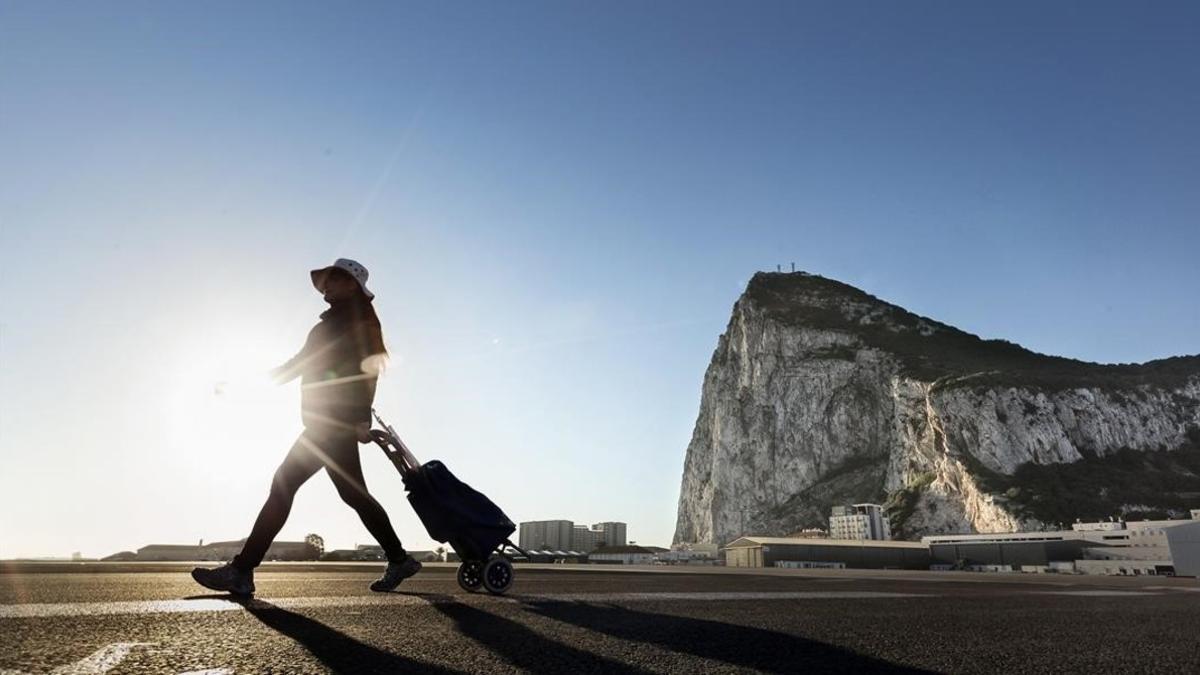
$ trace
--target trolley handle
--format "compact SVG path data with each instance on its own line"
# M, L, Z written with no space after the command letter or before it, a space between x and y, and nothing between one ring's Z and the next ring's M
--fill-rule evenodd
M372 414L375 419L384 430L374 429L370 431L372 438L391 459L395 455L399 459L401 468L406 475L417 472L421 465L419 461L395 431L393 427L385 422L372 407Z

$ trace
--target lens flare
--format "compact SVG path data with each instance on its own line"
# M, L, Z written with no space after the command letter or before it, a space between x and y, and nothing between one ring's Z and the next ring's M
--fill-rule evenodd
M174 454L189 466L212 462L213 456L233 458L263 444L273 447L279 444L281 431L287 434L297 421L298 393L294 387L278 387L271 381L269 369L283 362L294 353L294 348L264 331L262 335L247 333L206 335L180 344L176 358L177 368L164 376L164 389L168 396L168 431L165 450Z

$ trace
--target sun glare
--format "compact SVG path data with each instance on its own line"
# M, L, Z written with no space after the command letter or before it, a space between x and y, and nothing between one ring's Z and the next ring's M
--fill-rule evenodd
M260 335L247 332L209 334L181 347L176 357L177 366L165 388L170 391L169 432L171 451L189 455L200 451L208 457L228 453L235 455L278 435L279 431L298 419L298 394L287 387L281 387L273 383L267 371L282 363L294 353L296 345L287 344L264 329Z

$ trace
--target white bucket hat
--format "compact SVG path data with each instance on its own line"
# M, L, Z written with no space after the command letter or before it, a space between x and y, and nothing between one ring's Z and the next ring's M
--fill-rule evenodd
M334 269L338 269L347 273L355 279L366 296L373 299L374 295L366 286L369 274L367 269L356 261L339 257L331 266L313 270L309 273L313 284L317 290L322 292L326 276Z

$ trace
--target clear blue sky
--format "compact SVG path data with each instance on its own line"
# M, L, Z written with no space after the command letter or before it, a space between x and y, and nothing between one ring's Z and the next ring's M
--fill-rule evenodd
M5 2L0 7L0 462L0 557L81 552L97 556L150 543L245 536L275 467L299 428L296 385L214 398L211 383L266 370L291 355L323 304L307 282L307 270L345 254L368 265L394 361L377 401L423 457L439 457L519 519L624 520L638 542L667 545L672 535L683 457L698 407L702 375L733 303L752 272L784 264L843 280L910 309L985 336L1008 338L1040 351L1105 362L1138 361L1197 351L1200 230L1200 7L1193 3L562 3L410 4ZM301 491L284 539L316 531L337 547L370 539L320 475ZM367 478L411 547L429 544L388 465L366 447Z

